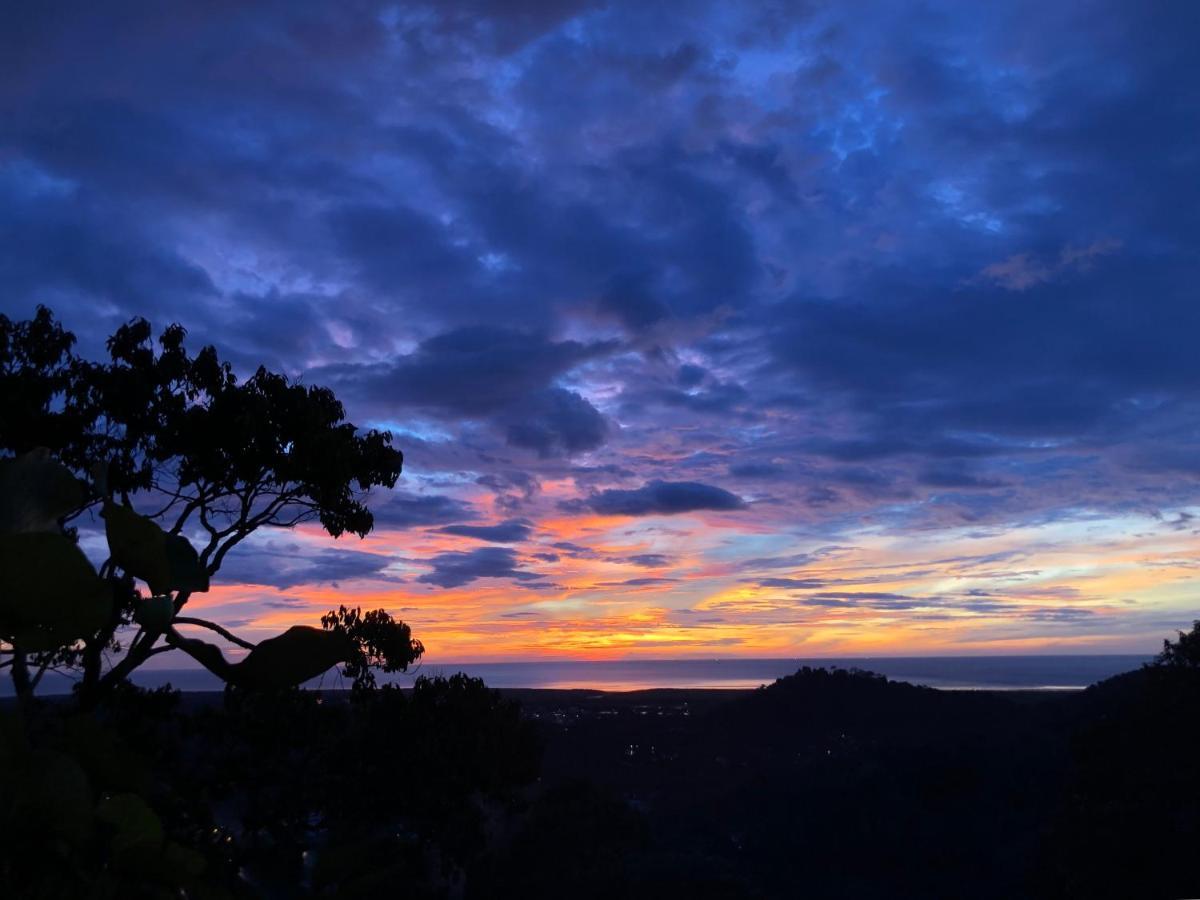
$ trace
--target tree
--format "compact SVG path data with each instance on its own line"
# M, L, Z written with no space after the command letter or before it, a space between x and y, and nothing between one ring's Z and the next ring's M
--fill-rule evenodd
M1200 619L1193 623L1192 631L1186 633L1181 631L1177 632L1178 638L1175 642L1164 640L1162 652L1155 657L1153 664L1157 666L1200 668Z
M405 626L380 611L351 623L337 618L322 629L299 626L255 646L213 622L180 614L193 593L205 591L229 552L258 530L317 522L333 537L371 532L374 517L362 501L373 486L393 487L403 462L388 433L357 430L329 389L304 385L262 368L242 382L209 345L192 357L184 346L186 331L177 324L163 330L155 347L149 322L135 318L107 339L109 361L95 364L74 354L75 338L42 306L31 321L14 322L0 315L0 449L13 455L0 461L0 653L0 667L10 667L18 695L29 696L46 670L68 667L80 671L79 699L89 706L153 656L178 648L234 686L265 687L299 683L341 661L360 685L370 665L402 671L424 651ZM99 507L111 553L96 574L75 543L75 523L85 510ZM181 633L181 626L204 627L251 651L243 662L229 663L216 645ZM105 654L118 657L106 669Z

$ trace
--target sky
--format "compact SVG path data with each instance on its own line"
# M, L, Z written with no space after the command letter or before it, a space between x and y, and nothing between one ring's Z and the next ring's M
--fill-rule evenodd
M0 14L0 313L24 319L45 303L96 357L107 334L132 316L185 325L193 349L211 342L245 374L262 365L335 390L356 425L390 430L406 461L397 489L371 495L377 529L361 542L306 528L257 536L229 556L210 593L188 606L256 639L341 603L384 608L410 623L434 661L1150 651L1200 615L1200 297L1200 55L1200 5L1193 2L697 2L183 3L9 3Z

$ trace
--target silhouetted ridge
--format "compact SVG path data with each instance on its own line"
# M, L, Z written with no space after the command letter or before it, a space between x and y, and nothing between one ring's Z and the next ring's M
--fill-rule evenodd
M819 740L828 735L866 740L926 740L933 734L951 732L960 736L977 732L979 727L1011 712L1014 705L1003 697L942 691L887 679L882 675L857 669L805 667L713 712L714 723L724 730L726 743L737 744L746 736L754 734L753 744L761 750L783 741L790 746L796 739Z
M1200 804L1196 800L1200 779L1200 668L1162 662L1158 664L1115 676L1088 688L1072 705L1075 714L1070 769L1062 789L1063 802L1050 829L1044 851L1042 881L1057 888L1056 896L1097 898L1118 897L1174 898L1196 896L1195 852L1200 843Z

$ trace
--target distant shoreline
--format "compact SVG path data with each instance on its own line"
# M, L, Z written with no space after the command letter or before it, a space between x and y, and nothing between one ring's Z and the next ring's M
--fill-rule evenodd
M579 690L615 693L643 690L752 690L805 667L856 669L874 672L892 680L948 691L1012 692L1016 691L1073 692L1122 672L1138 668L1152 657L1127 654L1091 654L1034 656L778 658L771 659L735 658L700 660L545 661L486 663L425 663L404 674L384 679L406 687L418 676L449 676L461 671L484 680L490 687L506 690ZM157 669L146 667L135 673L134 680L141 687L154 688L169 684L185 693L220 691L223 685L213 676L202 669ZM71 680L48 673L41 689L46 695L71 693ZM336 691L350 684L334 672L306 684L310 688ZM11 683L6 679L0 682L0 697L12 695Z

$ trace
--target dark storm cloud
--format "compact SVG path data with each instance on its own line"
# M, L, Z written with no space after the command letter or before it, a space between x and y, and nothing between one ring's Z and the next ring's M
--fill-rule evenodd
M556 378L583 363L613 351L613 342L555 341L540 333L487 326L473 326L442 333L422 342L416 351L392 363L368 365L344 364L326 367L313 373L314 378L386 416L394 416L406 410L433 415L448 421L475 420L490 423L509 445L534 451L539 458L567 456L594 449L603 444L610 428L604 417L584 396L553 384Z
M464 525L452 525L437 529L441 533L472 538L485 541L499 543L517 543L527 540L533 531L533 523L524 519L511 519L494 525L486 526Z
M668 312L662 303L654 296L652 276L647 272L636 276L628 275L614 277L601 293L598 303L600 309L616 316L624 325L633 330L639 330L659 322L667 316Z
M95 355L115 323L136 314L184 322L196 341L215 341L243 372L263 363L335 388L357 423L394 425L409 467L488 488L498 516L537 516L552 504L538 489L572 477L585 497L569 508L632 515L740 507L741 497L706 483L732 476L739 493L833 535L842 520L899 505L936 523L1064 517L1080 507L1185 501L1194 494L1200 368L1195 365L1200 197L1194 134L1199 95L1196 4L1045 3L908 5L868 1L861 5L558 3L177 5L14 4L0 35L0 310L21 318L46 301ZM471 518L472 507L448 497L401 494L377 507L380 527L449 526ZM913 524L892 510L887 527Z
M1200 382L1191 361L1195 352L1180 332L1200 326L1200 317L1186 287L1200 271L1188 265L1167 273L1115 262L1069 286L1037 286L1016 297L996 289L964 288L959 291L926 291L879 304L833 301L799 304L784 312L771 342L777 359L826 391L839 392L852 407L877 409L878 425L893 446L881 449L880 456L921 447L904 441L908 435L976 431L1016 440L1043 437L1105 436L1137 415L1127 404L1141 395L1193 390ZM1133 293L1144 297L1143 315L1131 316L1125 299ZM918 407L907 400L915 395L925 399Z
M676 482L652 481L637 489L608 489L586 498L564 504L567 509L585 508L600 515L616 515L633 516L677 514L703 510L727 511L745 508L745 502L736 495L719 487L695 482Z
M163 308L164 296L177 303L200 303L215 296L216 289L205 270L159 240L137 206L110 205L68 183L55 181L36 169L15 165L6 171L0 163L0 278L5 286L6 307L15 312L33 312L8 305L19 298L39 298L49 303L58 302L61 316L87 321L95 315L86 298L96 298L148 312Z
M534 450L542 458L558 455L569 455L597 448L604 442L609 430L608 425L601 413L588 401L576 393L560 388L551 388L526 397L519 405L501 418L507 422L506 434L509 444Z
M316 376L376 403L422 410L450 417L478 417L508 410L547 388L555 378L587 360L611 351L615 345L605 342L555 341L538 332L487 326L470 326L442 333L423 341L414 352L388 364L365 367L343 366L317 372Z
M503 547L484 547L475 550L463 552L453 551L438 554L426 561L433 570L418 577L416 581L446 588L460 587L481 578L507 578L524 582L536 580L542 576L519 568L519 561L514 550Z
M340 208L331 213L328 220L338 245L348 257L358 261L363 275L378 288L389 290L409 279L414 279L433 287L449 283L459 286L458 277L464 267L476 264L472 257L454 245L454 235L435 221L412 209L402 206L355 205Z

